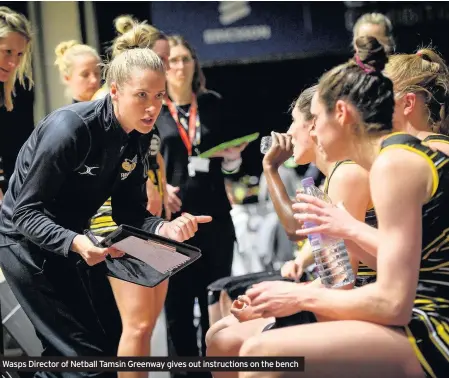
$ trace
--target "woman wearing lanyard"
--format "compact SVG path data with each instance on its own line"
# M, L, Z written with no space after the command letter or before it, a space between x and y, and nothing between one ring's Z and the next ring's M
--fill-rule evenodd
M166 164L168 204L174 216L184 211L199 214L205 211L212 215L214 220L200 231L189 243L202 249L203 255L199 261L170 279L168 294L166 302L166 313L169 333L175 353L179 356L197 356L199 352L197 344L196 330L193 323L193 308L196 298L199 302L201 313L201 327L202 355L205 355L204 337L209 325L207 305L207 285L220 277L231 275L231 270L235 232L230 213L231 207L225 190L224 174L238 172L241 162L240 154L245 145L216 154L213 158L203 159L199 157L201 153L229 139L224 132L233 126L231 121L226 123L221 96L216 93L204 89L204 79L193 48L181 36L169 37L170 48L169 67L167 73L167 94L163 108L156 123L161 136L161 150Z

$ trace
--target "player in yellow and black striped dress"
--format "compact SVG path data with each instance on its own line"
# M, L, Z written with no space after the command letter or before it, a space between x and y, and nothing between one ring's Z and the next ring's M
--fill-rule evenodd
M440 143L449 145L449 136L440 134L431 134L422 138L419 131L417 135L423 142L406 134L396 133L385 140L382 145L382 149L389 148L403 148L428 157L427 162L436 168L435 178L438 174L439 185L437 190L423 208L423 249L419 280L412 321L405 329L414 350L428 377L443 377L442 366L447 366L449 359L449 293L447 276L449 276L449 261L446 253L449 248L449 227L449 217L446 209L448 200L448 180L447 165L449 157L440 152L435 151L435 147ZM432 112L432 102L429 104L430 110L429 124L437 124L442 121L439 112L442 101L438 97L439 76L447 73L447 68L444 62L434 50L424 49L415 54L400 54L391 58L385 72L398 84L394 91L399 95L403 89L402 81L406 81L410 77L409 84L425 88L437 102L437 111ZM360 262L357 278L357 287L376 280L376 272ZM416 60L420 60L424 63L418 66L421 71L417 72L410 69L408 73L400 79L395 76L400 63L407 68ZM374 209L370 209L367 213L366 223L374 227L378 226ZM334 170L341 164L352 162L348 160L337 163L326 181L327 186ZM416 79L411 77L416 74ZM400 125L405 128L405 124Z
M444 92L439 89L440 84L444 86L445 77L449 71L446 64L436 50L428 48L424 48L419 50L416 54L396 54L390 57L385 69L386 76L391 78L395 85L395 93L398 97L402 97L406 93L421 93L425 92L431 95L429 102L430 113L427 122L417 125L399 119L394 128L398 131L407 131L412 132L425 143L430 144L434 148L438 147L438 143L449 144L449 136L432 132L441 132L441 117L439 113L441 106L445 102L444 97ZM360 286L375 280L376 272L360 261L356 286ZM372 208L367 211L365 223L376 228L377 221L374 209ZM327 185L330 178L337 167L341 164L350 163L349 159L344 161L336 163L332 172L326 181Z
M399 148L414 152L423 157L428 163L433 174L434 186L430 200L423 206L422 219L423 228L422 253L417 292L413 310L412 320L405 329L410 341L421 364L429 377L445 377L449 369L449 278L449 213L447 209L449 202L449 157L441 152L432 150L423 143L408 134L396 133L385 140L382 144L382 151L394 148ZM431 137L427 141L438 139Z
M371 282L374 282L376 278L376 271L372 269L362 262L360 262L358 268L355 286L359 287ZM428 142L432 142L445 143L449 144L449 138L447 135L437 134L433 134L426 136L423 140L424 143ZM372 207L367 210L365 221L365 223L373 227L377 227L377 220L374 208ZM355 164L350 160L344 160L336 163L333 168L330 174L326 179L324 185L324 191L327 193L329 182L333 174L338 167L343 164Z

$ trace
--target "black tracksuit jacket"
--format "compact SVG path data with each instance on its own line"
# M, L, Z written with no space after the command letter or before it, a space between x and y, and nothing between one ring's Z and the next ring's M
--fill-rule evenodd
M113 218L117 224L128 224L153 233L162 219L152 216L146 210L146 199L145 183L147 179L146 173L150 164L149 149L152 133L144 135L137 132L125 133L114 115L110 96L97 101L73 104L55 111L42 120L20 151L10 183L9 189L5 195L0 214L0 232L13 239L25 238L42 248L60 255L68 255L73 238L87 226L89 218L93 216L108 197L112 196Z

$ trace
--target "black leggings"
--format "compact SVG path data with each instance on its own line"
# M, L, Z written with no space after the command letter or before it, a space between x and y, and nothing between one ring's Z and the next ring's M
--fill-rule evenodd
M72 259L78 256L71 252L68 258L44 251L29 242L18 242L0 234L0 264L6 280L19 303L34 326L43 346L43 356L116 356L121 329L119 316L108 280L102 268L80 271ZM40 372L35 376L46 377L116 377L117 373L107 372L60 373ZM102 324L99 319L107 313L109 321ZM97 296L102 299L94 305L91 295ZM94 309L98 305L102 309L104 315Z

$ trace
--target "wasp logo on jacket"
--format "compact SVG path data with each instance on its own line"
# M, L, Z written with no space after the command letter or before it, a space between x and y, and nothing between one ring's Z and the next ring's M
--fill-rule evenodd
M125 180L137 166L137 156L136 154L132 160L128 159L124 159L126 160L122 163L122 170L125 171L120 174L121 178L121 180Z

